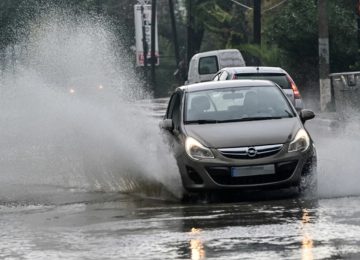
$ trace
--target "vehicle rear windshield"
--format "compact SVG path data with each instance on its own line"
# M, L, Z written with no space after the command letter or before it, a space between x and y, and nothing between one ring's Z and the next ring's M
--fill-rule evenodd
M286 89L291 89L291 85L286 76L286 74L280 73L243 73L241 74L235 74L235 79L263 79L272 81L280 86L281 88Z
M186 96L184 110L184 123L187 124L223 123L228 122L257 120L277 119L294 117L295 115L286 98L278 87L272 86L231 87L233 88L205 90L187 93Z

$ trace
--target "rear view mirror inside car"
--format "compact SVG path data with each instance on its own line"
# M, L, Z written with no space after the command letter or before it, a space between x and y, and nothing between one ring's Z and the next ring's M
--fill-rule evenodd
M234 99L240 99L244 98L244 97L243 93L227 93L223 95L223 99L225 100Z

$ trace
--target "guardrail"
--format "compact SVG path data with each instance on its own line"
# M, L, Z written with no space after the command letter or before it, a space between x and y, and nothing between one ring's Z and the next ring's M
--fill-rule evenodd
M336 73L330 74L331 81L336 112L344 119L349 119L355 115L359 115L360 109L360 71L356 71L352 72L346 72Z
M334 81L340 81L342 90L351 90L356 88L360 88L360 71L357 71L353 72L348 72L334 73L330 74L330 78Z

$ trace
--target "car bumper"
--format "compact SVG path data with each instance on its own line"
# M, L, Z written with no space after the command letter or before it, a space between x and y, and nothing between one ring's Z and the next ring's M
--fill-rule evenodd
M315 147L311 146L306 152L298 152L288 153L286 147L276 154L268 157L255 159L238 159L228 158L224 156L216 150L213 150L215 157L214 159L200 160L195 161L189 157L184 153L178 161L180 171L184 188L189 191L216 190L235 190L251 189L284 188L298 185L303 171L304 166L309 160L313 160L316 156ZM242 176L241 173L234 177L232 175L232 168L237 167L245 167L250 167L257 166L273 167L274 171L272 174L258 172L257 174L253 175Z

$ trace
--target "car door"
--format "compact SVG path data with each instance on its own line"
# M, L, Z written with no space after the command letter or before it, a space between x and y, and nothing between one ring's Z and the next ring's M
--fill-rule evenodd
M166 138L169 144L174 152L175 156L179 155L183 149L181 149L182 145L181 137L182 133L181 123L182 121L182 116L181 112L182 106L182 96L183 96L181 91L177 91L171 96L168 107L165 117L165 119L172 119L174 128L172 129L174 130L166 130L165 132Z

